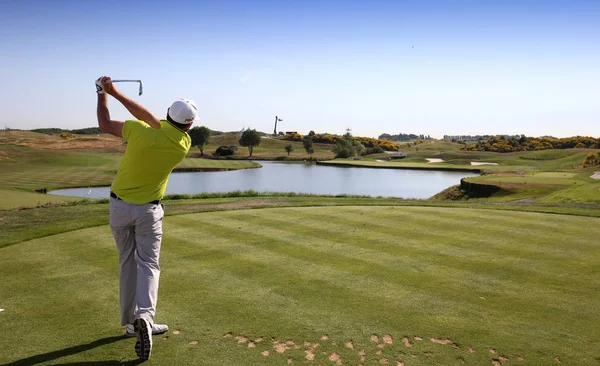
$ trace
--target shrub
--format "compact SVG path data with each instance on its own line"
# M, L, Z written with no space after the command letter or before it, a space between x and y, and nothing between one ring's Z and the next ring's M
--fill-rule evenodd
M379 154L384 153L384 149L382 147L378 146L370 148L366 148L365 153L364 155Z
M283 138L284 140L293 141L302 141L304 136L302 134L296 133L291 134L287 133L289 134L285 134Z
M235 146L219 146L213 155L216 156L229 156L234 155L237 150L237 147Z
M337 158L349 158L351 155L351 153L349 149L347 148L342 148L337 152L336 157Z

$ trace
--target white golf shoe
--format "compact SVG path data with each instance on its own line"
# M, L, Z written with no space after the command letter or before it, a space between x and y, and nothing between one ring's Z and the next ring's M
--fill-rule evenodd
M134 320L134 329L136 333L137 339L134 349L138 357L143 360L147 360L150 358L152 347L152 329L149 322L142 318Z
M162 334L167 332L169 328L166 324L154 324L152 327L152 334L155 335ZM128 337L136 337L136 333L133 324L127 324L126 328L125 329L125 335Z

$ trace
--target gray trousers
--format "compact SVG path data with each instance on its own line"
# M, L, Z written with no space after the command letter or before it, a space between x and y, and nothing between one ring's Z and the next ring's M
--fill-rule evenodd
M153 326L156 307L160 273L159 260L162 235L162 222L164 215L164 206L160 204L152 204L136 205L112 198L109 205L110 213L110 225L119 254L120 270L120 291L121 325L132 324L136 318L143 318Z

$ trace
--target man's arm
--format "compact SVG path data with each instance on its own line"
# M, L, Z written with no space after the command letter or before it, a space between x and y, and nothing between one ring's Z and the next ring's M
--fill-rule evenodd
M104 87L105 92L112 96L120 102L136 119L144 121L154 129L161 129L160 120L155 116L148 110L140 104L126 96L122 93L115 87L113 83L107 83L106 81L112 80L108 77L101 78L103 89Z
M98 94L97 114L98 124L101 131L107 133L111 134L117 137L123 137L122 132L124 122L118 121L114 121L110 119L110 115L108 107L107 94Z

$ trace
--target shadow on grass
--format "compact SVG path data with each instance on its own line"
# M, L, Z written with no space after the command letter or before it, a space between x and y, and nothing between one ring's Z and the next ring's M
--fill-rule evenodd
M26 358L5 365L3 366L34 365L55 360L68 356L73 355L90 350L94 348L106 345L112 343L128 339L126 336L114 336L100 339L92 342L71 347L60 350L33 356ZM138 359L130 361L101 361L87 362L65 363L61 365L138 365L144 361Z

